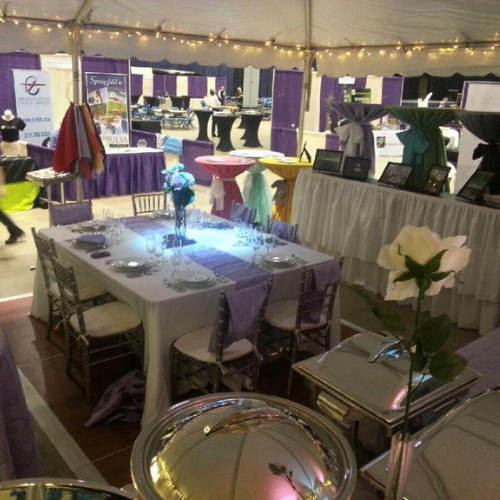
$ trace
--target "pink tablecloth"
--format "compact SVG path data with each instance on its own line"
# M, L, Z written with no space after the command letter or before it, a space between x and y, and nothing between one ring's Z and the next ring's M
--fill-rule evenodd
M203 156L195 159L196 163L208 171L214 176L210 190L210 202L213 203L211 213L223 218L229 219L232 201L243 203L241 192L235 180L236 177L251 167L256 161L252 159L227 156Z

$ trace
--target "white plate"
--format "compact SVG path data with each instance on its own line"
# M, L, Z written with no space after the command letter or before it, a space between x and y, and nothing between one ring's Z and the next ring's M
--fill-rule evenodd
M217 278L214 276L209 280L205 282L197 283L188 283L181 280L181 278L178 279L177 282L179 285L188 287L197 288L201 288L209 286L217 282Z
M294 256L281 255L280 256L276 256L264 257L263 260L266 264L268 264L272 266L280 267L284 267L293 265L296 262Z
M218 228L227 227L230 225L227 221L223 220L206 220L202 223L203 227L210 228Z
M157 218L170 220L172 217L172 215L169 210L160 210L154 212L153 216Z
M125 272L138 271L142 271L146 269L150 266L150 262L146 259L138 258L128 258L116 260L111 263L111 267L118 271Z
M86 242L78 241L77 239L73 239L72 241L71 239L71 244L80 248L87 249L89 249L99 247L106 244L106 242L100 243L99 244L95 243Z
M217 279L213 273L203 272L185 271L178 279L179 282L185 285L204 285L213 283Z
M225 157L212 157L206 160L213 163L223 163L227 161L227 158Z
M80 230L85 231L93 232L102 231L105 229L105 221L101 220L93 220L91 221L86 221L79 224L78 227Z
M297 160L295 160L291 158L284 157L282 158L278 158L279 162L283 163L292 164L297 163Z

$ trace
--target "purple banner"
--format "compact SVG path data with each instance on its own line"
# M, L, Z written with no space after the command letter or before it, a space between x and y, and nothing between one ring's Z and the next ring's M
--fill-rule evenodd
M206 96L208 92L207 89L207 78L200 76L188 76L188 96L196 98L202 98Z

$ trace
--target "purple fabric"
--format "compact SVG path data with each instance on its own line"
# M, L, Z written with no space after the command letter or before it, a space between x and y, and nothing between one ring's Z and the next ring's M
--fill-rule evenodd
M291 224L284 221L276 220L272 220L271 233L272 234L286 241L293 242L295 238L294 237L296 233L296 226Z
M196 184L207 186L210 186L212 181L212 175L207 170L196 164L195 159L200 156L210 156L214 154L214 144L210 142L199 141L184 139L183 144L183 151L179 161L185 166L185 171L190 173L196 178Z
M199 264L232 280L237 283L237 290L247 288L263 282L270 278L272 274L259 268L252 264L219 250L198 244L187 250L186 254L193 260Z
M271 150L283 153L286 156L295 157L297 153L297 134L295 129L289 129L278 127L271 129Z
M17 114L15 97L14 82L12 69L41 70L40 55L27 53L22 51L0 54L0 110L10 109L15 114Z
M172 248L175 237L174 233L167 233L168 229L162 224L146 216L137 216L133 217L128 217L124 218L124 223L126 228L144 237L153 236L160 234L164 234L164 246L167 248ZM196 243L195 240L189 239L185 239L183 242L183 246L191 245Z
M175 96L177 92L177 77L173 75L153 75L153 95L158 96L163 96L166 90L171 96Z
M141 74L132 74L130 75L131 87L131 95L142 95L143 93L143 75Z
M230 220L234 221L235 219L239 218L245 223L249 224L253 224L255 218L256 212L255 208L248 207L243 204L238 203L234 203L231 208Z
M51 225L55 226L60 225L66 225L73 224L94 219L93 218L92 207L91 201L86 201L82 202L61 204L51 204L49 208L49 214Z
M331 133L326 135L326 149L330 150L337 151L340 149L340 139L338 135L339 134Z
M103 245L106 241L106 239L104 235L100 234L86 234L79 236L76 240L80 243L98 245Z
M146 380L144 375L139 369L126 374L108 387L99 401L90 418L84 425L90 427L104 420L108 423L115 421L132 422L138 422L141 420L144 406L146 387Z
M32 158L35 162L38 170L48 168L52 168L53 164L55 149L47 147L41 146L36 145L28 143L27 146L27 150L28 156Z
M127 89L130 89L129 68L129 59L113 59L100 56L83 56L81 59L82 87L82 101L86 102L86 82L85 73L90 72L95 73L122 74L127 75L126 82L127 80Z
M338 121L338 115L334 112L329 112L327 101L330 96L335 101L342 101L342 92L343 86L338 82L338 78L334 78L323 76L321 80L320 97L320 131L325 131L327 128L327 115L329 114L334 126Z
M207 89L207 78L202 76L188 76L188 95L195 98L202 98L206 96L208 92Z
M225 349L233 343L244 339L251 332L252 326L258 319L259 314L268 294L269 283L263 282L255 286L231 292L226 293L226 299L228 303L230 318L229 326L227 334L223 339L223 349ZM217 349L217 327L216 325L211 337L208 350L212 353L215 353Z
M137 146L137 142L140 140L145 140L148 147L156 149L157 147L157 139L155 133L133 129L131 132L132 146Z
M322 309L314 310L321 307L324 302L326 293L326 287L332 283L338 283L341 278L341 274L340 263L337 261L333 261L318 265L312 268L313 278L309 283L309 289L304 292L304 299L310 301L304 307L302 321L309 323L319 323L322 312Z
M401 101L403 89L404 79L403 77L384 77L382 83L382 98L381 103L384 105L401 105Z
M161 172L165 167L165 158L163 152L157 153L123 154L107 155L105 159L105 171L94 179L83 179L83 198L89 199L136 193L158 192L163 190L164 178ZM76 181L71 181L64 184L65 193L67 200L76 200ZM54 200L59 201L60 197L57 189L53 193Z
M34 434L32 429L30 417L23 392L20 377L10 347L3 329L0 326L0 468L0 482L17 478L23 478L38 477L42 475L40 460Z

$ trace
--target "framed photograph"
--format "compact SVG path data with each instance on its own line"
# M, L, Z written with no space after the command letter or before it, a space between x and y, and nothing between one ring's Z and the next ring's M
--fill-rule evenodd
M343 152L323 149L318 149L316 153L315 160L313 166L313 171L330 175L341 175L341 168L342 164Z
M345 161L342 174L344 178L355 180L366 181L367 179L371 164L371 160L366 158L356 157L347 157Z
M429 173L428 177L426 181L422 190L425 194L429 194L435 196L439 196L448 178L449 173L451 168L446 166L440 165L434 165Z
M413 166L391 162L388 162L384 171L378 181L378 183L389 186L396 187L404 187L413 169Z
M487 172L478 170L473 174L457 194L457 197L461 198L468 201L475 203L482 203L482 196L486 188L491 181L495 174L494 172Z

